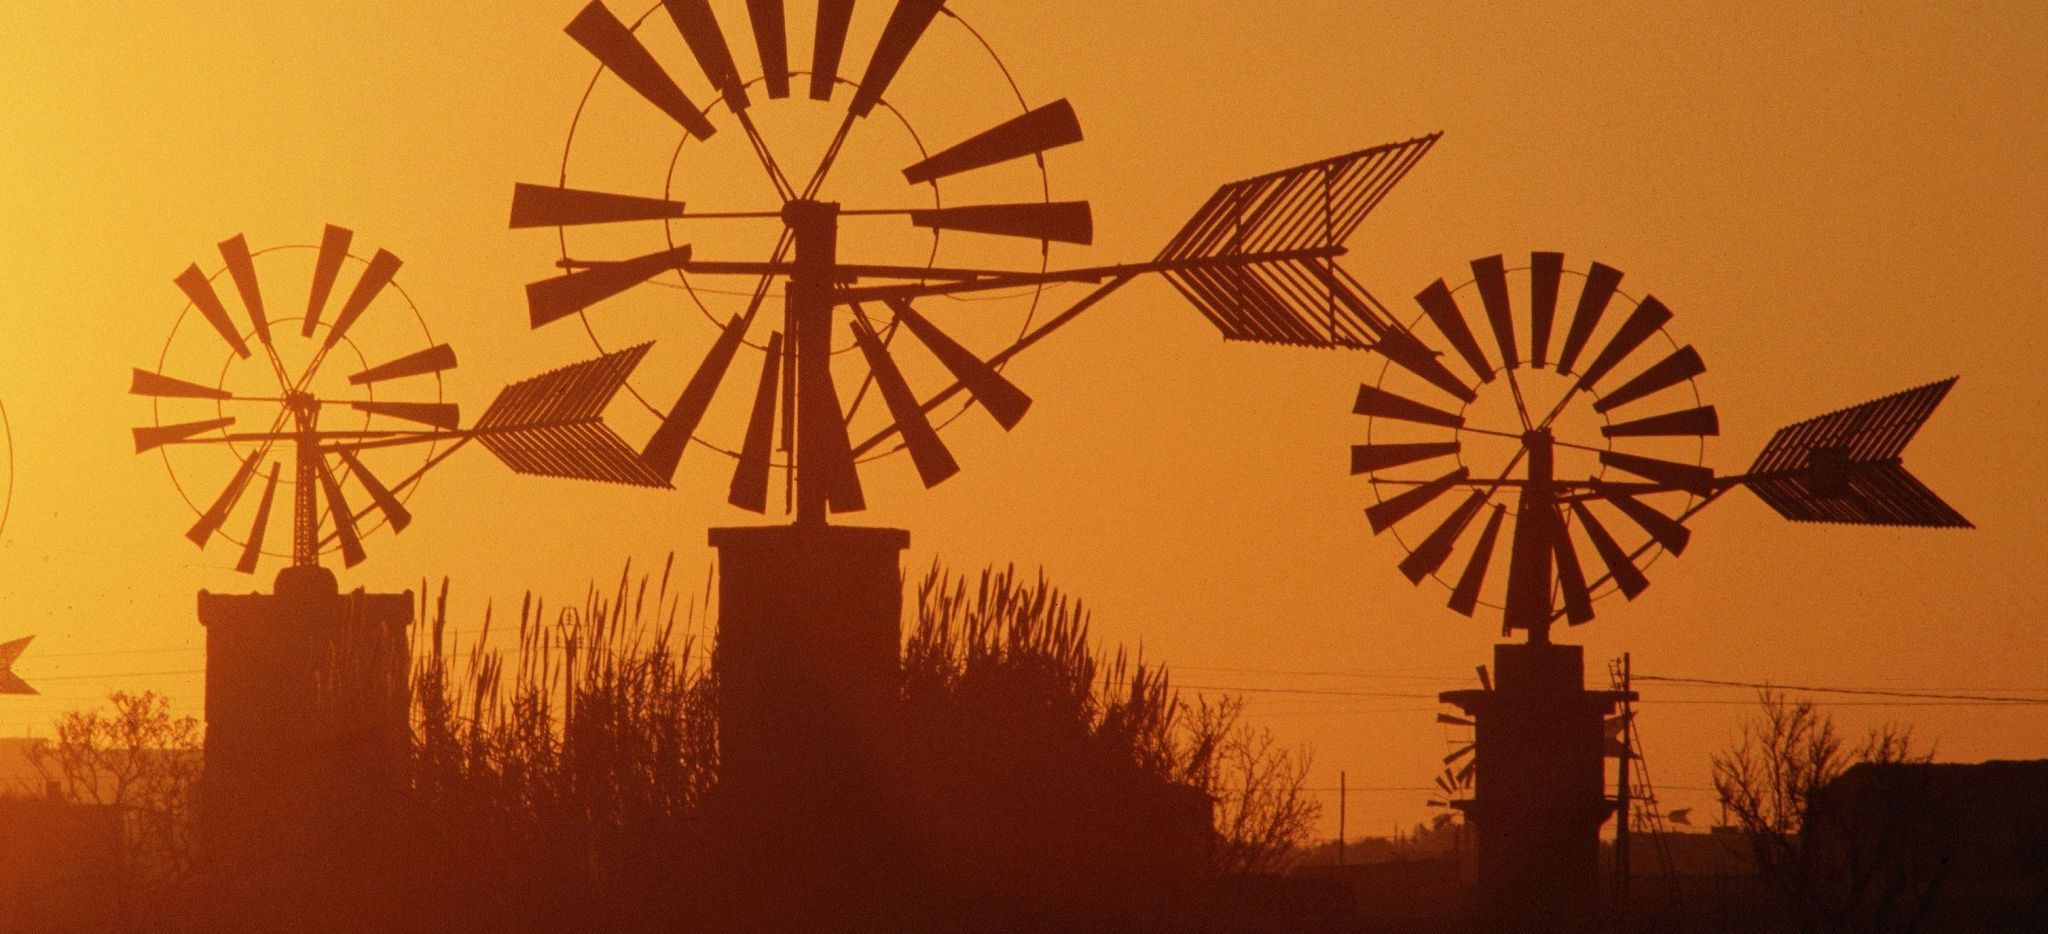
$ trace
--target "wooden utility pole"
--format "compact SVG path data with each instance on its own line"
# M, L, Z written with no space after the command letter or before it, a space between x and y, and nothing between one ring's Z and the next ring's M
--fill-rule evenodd
M1340 769L1339 833L1337 837L1337 862L1340 867L1346 865L1345 843L1347 816L1347 787L1346 772Z

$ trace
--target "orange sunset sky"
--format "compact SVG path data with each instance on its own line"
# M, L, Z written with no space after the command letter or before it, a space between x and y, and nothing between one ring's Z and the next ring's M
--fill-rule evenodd
M1353 238L1346 266L1404 317L1431 279L1463 281L1470 258L1543 249L1615 265L1677 312L1670 333L1706 357L1700 393L1722 416L1706 462L1738 472L1779 425L1957 373L1962 381L1907 454L1908 466L1980 528L1954 532L1789 525L1742 492L1701 514L1687 554L1655 563L1648 594L1558 638L1586 644L1591 680L1624 650L1645 675L2048 698L2048 633L2040 611L2048 550L2048 384L2039 376L2048 285L2048 11L2037 4L1862 4L1831 10L1779 4L950 2L1002 55L1032 105L1070 98L1089 140L1049 155L1053 196L1093 202L1097 243L1054 250L1056 264L1148 259L1219 183L1439 129L1445 137ZM15 669L45 694L0 698L0 733L47 735L51 718L117 688L157 688L197 715L205 663L193 592L267 589L273 563L254 579L234 573L232 547L197 550L181 536L192 519L154 455L135 456L127 429L150 422L149 403L126 394L130 367L152 367L184 303L171 278L237 232L258 246L314 242L329 221L403 257L404 290L462 359L445 392L476 414L504 384L593 354L574 326L528 330L522 284L552 274L553 236L505 229L513 182L555 182L571 117L595 67L563 32L577 0L418 4L142 0L10 7L0 42L0 386L13 440L12 515L0 538L1 637L39 636ZM1350 396L1381 364L1371 354L1228 344L1163 282L1135 284L1021 358L1008 372L1038 403L1010 434L972 417L946 433L964 472L924 492L901 457L869 468L869 523L912 530L905 568L1035 566L1094 608L1097 638L1141 648L1192 689L1250 689L1250 714L1286 742L1312 744L1326 831L1335 832L1337 773L1348 773L1353 834L1417 821L1446 742L1433 692L1470 685L1498 630L1446 611L1443 588L1401 578L1397 543L1369 534L1367 485L1347 475L1346 446L1364 438ZM531 590L560 602L674 551L686 586L700 590L711 567L706 528L760 521L723 504L727 463L691 455L672 493L516 477L481 451L464 451L426 479L404 535L379 534L344 584L393 591L452 576L458 629ZM1641 736L1666 806L1713 811L1707 764L1752 700L1745 690L1645 683ZM1868 702L1834 708L1847 726L1901 719L1950 760L2048 757L2042 706ZM957 24L942 19L899 78L903 102L957 138L996 87ZM713 333L697 317L658 332L646 384L665 398ZM745 73L758 71L738 0L716 3ZM847 70L863 62L887 5L861 3ZM810 4L790 3L793 59L808 61ZM614 425L637 445L655 420L629 406ZM670 69L701 100L710 84L678 53ZM710 230L685 233L703 256L733 257ZM644 118L656 151L674 147L675 126Z

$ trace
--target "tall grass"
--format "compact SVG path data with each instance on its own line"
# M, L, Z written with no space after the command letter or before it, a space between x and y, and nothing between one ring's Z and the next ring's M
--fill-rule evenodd
M494 613L487 608L482 627L466 641L448 627L446 581L429 609L423 594L413 676L415 746L412 781L426 866L420 878L440 891L427 900L448 905L453 917L494 930L568 930L589 917L652 916L673 906L676 879L690 875L699 852L699 807L715 779L717 763L710 669L687 630L706 604L689 605L672 584L673 556L657 578L625 568L609 594L592 585L581 604L549 613L530 593L521 603L513 649L493 645Z
M1105 905L1163 880L1275 868L1286 860L1314 817L1314 804L1300 789L1307 759L1243 724L1241 703L1229 698L1181 697L1164 667L1091 640L1088 611L1040 576L990 569L970 581L935 564L918 585L901 681L901 748L877 750L916 849L916 900L990 905L988 892L1023 902L1094 895ZM480 630L464 633L449 628L447 584L421 606L413 654L414 753L412 763L419 904L435 906L427 926L497 931L686 929L705 915L722 857L709 805L718 774L716 683L708 653L688 632L710 614L710 590L693 602L673 583L673 555L656 576L624 568L614 588L587 590L581 605L551 609L530 595L521 602L512 644L490 634L502 625L487 608Z
M973 584L935 563L918 585L916 619L904 653L905 698L914 733L967 747L999 742L1057 751L1078 768L1122 768L1159 784L1193 790L1209 798L1215 835L1209 855L1211 871L1224 874L1277 871L1291 863L1311 832L1320 807L1303 789L1309 762L1308 751L1280 746L1269 732L1245 723L1241 697L1178 692L1165 665L1150 664L1121 646L1107 648L1091 641L1089 611L1042 576L1025 577L1012 568L982 570Z

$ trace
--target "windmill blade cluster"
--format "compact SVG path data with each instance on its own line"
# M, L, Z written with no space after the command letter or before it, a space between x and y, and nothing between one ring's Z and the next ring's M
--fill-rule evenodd
M1386 494L1365 513L1375 535L1431 512L1436 516L1400 563L1400 571L1414 584L1457 566L1447 606L1466 616L1476 615L1503 540L1510 542L1504 617L1509 628L1538 628L1558 614L1574 625L1591 620L1594 589L1608 583L1631 600L1649 585L1638 563L1651 546L1681 552L1689 537L1681 522L1644 499L1676 490L1704 496L1716 485L1711 469L1625 448L1630 444L1717 435L1719 418L1712 406L1665 401L1705 370L1698 353L1688 345L1655 359L1624 380L1616 376L1672 316L1655 297L1645 297L1625 313L1613 314L1622 274L1601 263L1570 274L1580 285L1562 320L1567 272L1562 253L1535 252L1526 266L1512 268L1500 254L1473 260L1468 285L1456 288L1439 278L1415 295L1421 316L1452 351L1456 360L1432 369L1402 366L1445 399L1418 398L1376 385L1361 385L1352 410L1374 421L1373 439L1351 447L1352 473L1370 475ZM1518 451L1501 476L1476 474L1466 456L1469 438L1515 440ZM1642 480L1564 477L1557 474L1555 450L1581 450L1601 464ZM1472 424L1469 414L1482 389L1512 397L1517 423ZM1604 420L1596 437L1569 438L1557 435L1556 420L1575 404ZM1590 579L1580 556L1588 547L1605 573ZM1469 314L1459 295L1476 293L1479 314ZM1538 384L1556 387L1554 400L1531 396ZM1639 543L1624 544L1619 528L1629 528ZM1437 503L1455 491L1463 493L1447 508ZM1525 289L1511 286L1514 276L1527 277ZM1451 561L1462 550L1462 567Z
M931 418L938 403L964 392L1007 429L1017 425L1031 400L991 365L913 306L931 282L989 288L1032 273L1009 270L946 270L841 263L807 265L802 246L787 238L767 262L708 260L688 244L617 260L565 262L566 272L527 286L530 322L537 327L577 315L665 273L759 276L746 310L726 318L631 469L607 451L591 462L556 470L606 472L624 482L670 484L746 346L765 349L758 370L745 380L752 388L744 434L738 448L728 501L749 511L766 512L770 475L779 464L823 486L835 513L865 508L853 445L846 432L851 415L826 370L812 365L793 310L778 328L757 325L773 279L788 278L792 304L808 292L796 283L806 275L831 283L819 299L840 310L866 371L857 400L873 391L893 421L860 452L888 436L898 436L925 486L941 483L959 470ZM749 116L756 106L791 94L783 4L766 0L747 6L764 74L757 87L742 76L723 28L705 0L669 0L663 7L727 114L744 131L784 201L769 210L691 214L682 201L558 185L517 184L512 195L512 228L777 218L794 228L825 213L836 226L839 208L811 201L852 126L873 112L944 6L937 0L902 0L893 6L857 82L840 76L855 5L845 0L820 2L808 90L812 100L831 101L843 84L853 88L841 127L809 185L793 185ZM598 0L580 11L566 32L607 70L692 138L706 141L719 131L712 108L695 101L644 42L646 29L668 27L655 16L628 26ZM1032 108L919 158L901 171L908 186L930 185L1081 142L1083 134L1072 104L1059 100ZM909 226L1048 242L1092 243L1093 219L1087 202L1042 202L848 210L844 213L901 215ZM903 330L955 383L921 399L901 364ZM909 284L870 295L848 287L860 278L895 279ZM538 470L539 465L523 459L515 469ZM819 419L814 433L799 427Z
M1750 467L1743 484L1785 519L1802 522L1954 528L1969 528L1973 525L1903 467L1901 453L1957 381L1953 377L1790 425L1778 430Z
M387 250L375 251L331 318L328 313L353 241L353 231L329 224L315 250L306 306L297 328L278 328L265 294L256 264L257 254L240 234L218 244L224 270L210 276L195 262L173 280L233 359L249 360L261 354L269 376L256 394L138 368L132 372L130 392L156 401L193 400L219 410L265 411L260 428L231 435L241 416L226 414L200 420L138 427L132 431L137 454L175 445L239 445L248 450L189 530L186 537L203 549L242 510L246 494L260 476L264 481L244 537L237 570L253 572L262 554L286 462L295 480L293 531L295 560L314 561L322 539L312 526L325 523L349 566L363 560L359 529L335 461L370 495L371 507L396 531L411 521L398 497L353 452L332 443L338 434L315 427L321 407L340 405L361 413L424 425L440 433L459 426L459 407L438 401L377 398L377 391L393 385L418 390L418 377L436 376L458 365L453 349L442 343L360 367L346 382L368 395L353 399L317 399L313 393L332 351L353 339L359 321L392 287L402 261ZM223 273L233 284L246 324L237 322L214 284ZM374 431L348 434L390 439L428 432Z

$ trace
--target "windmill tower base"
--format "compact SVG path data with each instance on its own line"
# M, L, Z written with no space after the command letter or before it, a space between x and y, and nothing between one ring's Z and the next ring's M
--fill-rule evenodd
M710 542L719 552L719 629L714 664L717 679L720 774L715 811L741 890L730 893L736 899L808 912L819 923L856 912L887 885L893 826L887 776L896 749L902 586L899 557L910 538L904 530L801 524L710 530Z
M318 912L330 926L347 918L330 914L335 902L352 903L335 889L370 884L372 868L388 864L400 823L409 741L406 628L413 616L413 594L339 593L333 573L314 565L280 570L272 594L198 594L198 616L207 629L204 770L198 793L200 851L218 921L237 930L285 930L301 913Z
M1604 787L1603 718L1632 692L1584 690L1581 646L1543 643L1496 644L1494 689L1443 692L1439 699L1462 708L1474 721L1476 769L1474 798L1456 803L1475 827L1479 908L1487 929L1562 932L1592 931L1597 924L1600 826L1614 811Z

